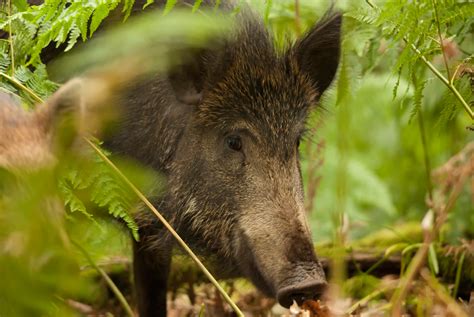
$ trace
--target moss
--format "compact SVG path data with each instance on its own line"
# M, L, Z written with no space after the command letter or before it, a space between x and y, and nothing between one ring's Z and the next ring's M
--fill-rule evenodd
M366 247L384 248L389 247L395 244L404 242L411 243L421 242L423 240L423 236L422 229L419 223L415 222L409 222L397 226L393 228L385 228L375 232L359 240L353 242L352 246L356 248L368 248Z
M361 299L374 292L378 290L380 286L381 281L377 278L371 275L364 274L358 275L348 279L344 283L343 287L345 294L353 298Z
M361 239L350 242L346 245L346 251L349 253L354 250L361 252L366 252L372 254L384 253L387 248L400 243L405 243L412 244L420 242L423 240L423 233L420 224L415 222L404 223L393 228L385 228L375 232ZM318 256L324 258L333 258L335 250L333 243L330 242L315 244L315 249Z

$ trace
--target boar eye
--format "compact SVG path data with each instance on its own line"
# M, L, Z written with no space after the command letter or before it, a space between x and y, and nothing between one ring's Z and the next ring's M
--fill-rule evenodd
M299 148L301 143L301 138L298 138L297 141L296 146L297 144L297 148Z
M227 146L231 149L235 151L240 151L242 147L242 142L240 137L235 135L231 135L231 136L226 137L225 141Z

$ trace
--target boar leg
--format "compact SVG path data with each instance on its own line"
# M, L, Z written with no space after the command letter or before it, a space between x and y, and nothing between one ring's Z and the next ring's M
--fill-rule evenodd
M151 250L142 242L134 242L134 274L136 295L139 314L140 317L166 317L166 298L167 282L170 268L172 244L166 241L161 241L157 244L154 244ZM164 231L162 235L167 235Z

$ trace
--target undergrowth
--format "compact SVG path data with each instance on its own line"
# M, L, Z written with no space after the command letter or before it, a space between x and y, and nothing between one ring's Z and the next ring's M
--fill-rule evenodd
M442 0L408 1L367 1L350 3L343 7L345 19L342 57L335 98L329 98L326 104L335 103L340 110L336 115L341 138L337 140L337 173L338 203L333 218L338 241L343 244L347 234L345 210L353 203L347 183L351 162L344 161L351 146L348 142L350 131L350 118L358 115L358 111L348 106L361 85L364 76L388 68L396 80L391 89L394 100L402 96L401 108L410 105L408 115L394 118L400 121L416 122L419 128L418 143L422 149L423 167L426 171L425 189L434 218L446 220L449 211L436 205L435 185L429 176L434 169L429 135L444 134L459 122L467 128L466 135L473 128L473 53L474 6L470 1ZM70 51L81 42L87 42L112 13L122 21L128 20L134 6L134 0L46 0L42 5L29 5L26 0L6 0L0 8L0 90L17 97L24 107L31 108L52 94L61 85L49 79L45 57L50 50ZM67 167L59 177L58 189L65 204L69 219L74 221L78 212L97 226L97 209L103 209L109 215L126 223L134 238L138 239L138 229L130 212L137 201L135 197L104 161L97 158L85 168L79 164ZM322 16L326 3L315 3L308 1L265 1L251 4L260 11L280 47L284 46L286 41L293 40ZM433 238L424 242L430 244L427 250L428 266L434 276L440 273L440 265L435 251L440 247L444 233L442 226L430 226ZM393 203L380 197L363 197L361 204L369 209L393 214ZM392 250L403 251L403 272L416 251L420 250L422 242L388 246ZM429 89L433 86L442 91L442 101L434 103ZM167 0L162 14L170 14L177 1ZM30 307L24 303L18 304L28 306L27 312L44 312L43 307ZM197 12L202 1L196 1L190 10ZM74 292L74 290L54 289L60 293ZM301 6L295 19L295 3ZM68 261L69 269L61 273L75 272ZM152 4L153 0L148 0L143 8ZM472 235L472 227L464 230ZM58 252L57 257L62 259L63 254ZM19 269L18 275L27 274Z

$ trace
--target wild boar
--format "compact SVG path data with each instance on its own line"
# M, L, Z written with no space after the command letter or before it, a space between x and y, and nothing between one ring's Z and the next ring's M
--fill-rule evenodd
M44 104L40 105L33 111L26 111L12 96L5 93L0 94L0 167L15 170L32 170L44 167L52 166L56 160L54 153L57 141L59 141L57 131L61 123L72 117L71 115L80 112L80 99L77 94L79 92L80 80L74 80L65 85ZM70 140L63 139L62 141L70 142Z
M328 14L299 40L284 52L278 52L260 18L246 9L237 16L237 28L226 39L195 54L195 58L178 69L134 85L126 94L122 119L115 134L105 142L114 153L126 155L154 168L165 176L167 181L165 193L156 194L152 200L154 204L172 224L188 244L209 262L214 273L222 277L243 276L249 278L263 293L277 298L282 305L288 307L294 300L298 302L321 295L326 285L325 275L315 253L303 206L304 197L298 150L308 116L335 77L339 61L341 17L338 13ZM169 234L152 214L144 209L137 217L139 225L140 241L134 244L134 270L138 308L141 317L166 316L166 294L171 255L174 244Z
M6 93L0 93L0 166L9 170L35 170L54 166L60 152L69 151L80 137L99 134L103 128L117 116L117 109L113 107L115 91L119 89L126 78L134 78L126 68L118 71L104 71L100 73L90 73L87 78L75 78L70 80L59 89L43 103L38 105L31 111L25 110L13 96Z

